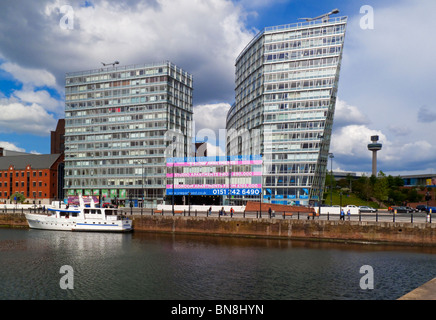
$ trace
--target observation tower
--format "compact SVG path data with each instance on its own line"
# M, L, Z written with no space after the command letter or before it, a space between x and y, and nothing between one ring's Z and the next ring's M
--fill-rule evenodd
M371 136L371 139L372 143L368 144L368 150L372 151L373 155L372 156L372 175L377 176L377 151L381 150L382 149L382 145L383 144L379 143L378 144L379 136Z

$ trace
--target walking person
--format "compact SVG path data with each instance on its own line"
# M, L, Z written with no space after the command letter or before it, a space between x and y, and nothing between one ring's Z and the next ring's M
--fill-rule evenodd
M345 218L345 214L343 209L341 209L340 216L340 220L344 220Z
M347 214L348 221L350 221L350 218L351 214L350 209L348 209Z

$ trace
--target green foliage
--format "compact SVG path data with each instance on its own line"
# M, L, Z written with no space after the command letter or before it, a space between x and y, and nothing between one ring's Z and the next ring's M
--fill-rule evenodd
M340 205L344 206L348 205L365 206L371 206L375 208L379 208L379 205L375 202L369 200L367 201L363 199L353 192L349 192L349 189L342 190L334 189L332 195L332 205ZM330 190L324 193L324 203L330 206Z
M333 205L342 205L352 204L357 206L366 205L378 208L380 203L387 205L401 205L405 202L422 202L423 196L419 194L417 188L402 188L404 185L404 181L400 176L394 177L390 175L386 176L381 170L376 178L373 174L369 177L364 175L355 180L350 176L340 180L333 184L333 192L330 196L330 175L327 175L326 184L327 191L324 195L324 204L330 204L330 197Z
M18 192L16 192L10 196L10 200L12 201L16 198L17 203L23 203L26 199L26 197L22 194Z

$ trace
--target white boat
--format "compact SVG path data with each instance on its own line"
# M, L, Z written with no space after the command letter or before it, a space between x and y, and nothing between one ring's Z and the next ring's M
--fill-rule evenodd
M51 230L74 231L88 231L111 232L128 232L133 230L132 224L132 220L119 214L116 208L97 208L91 198L90 206L86 206L83 199L80 195L79 202L79 206L65 209L48 208L48 214L37 214L29 213L25 215L30 228L37 229Z

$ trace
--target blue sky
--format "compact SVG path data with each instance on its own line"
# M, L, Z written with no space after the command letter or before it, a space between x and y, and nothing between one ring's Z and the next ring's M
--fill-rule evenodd
M257 32L265 27L297 22L300 17L314 17L338 7L340 16L349 16L339 88L331 150L335 154L333 170L371 172L371 154L366 148L371 135L378 134L384 147L379 153L379 169L390 174L421 173L436 173L436 142L432 135L436 124L436 89L434 91L436 62L433 56L436 48L434 40L436 0L380 0L376 1L356 0L341 1L299 0L130 0L121 2L109 0L79 1L47 0L37 1L17 0L0 3L0 146L21 151L43 153L50 153L50 131L55 129L58 118L64 117L64 79L67 72L99 68L101 62L119 61L124 65L170 60L194 75L194 110L197 131L208 129L214 132L225 127L225 115L234 99L234 63L236 57ZM374 28L362 29L361 22L365 14L359 11L364 5L373 8Z

